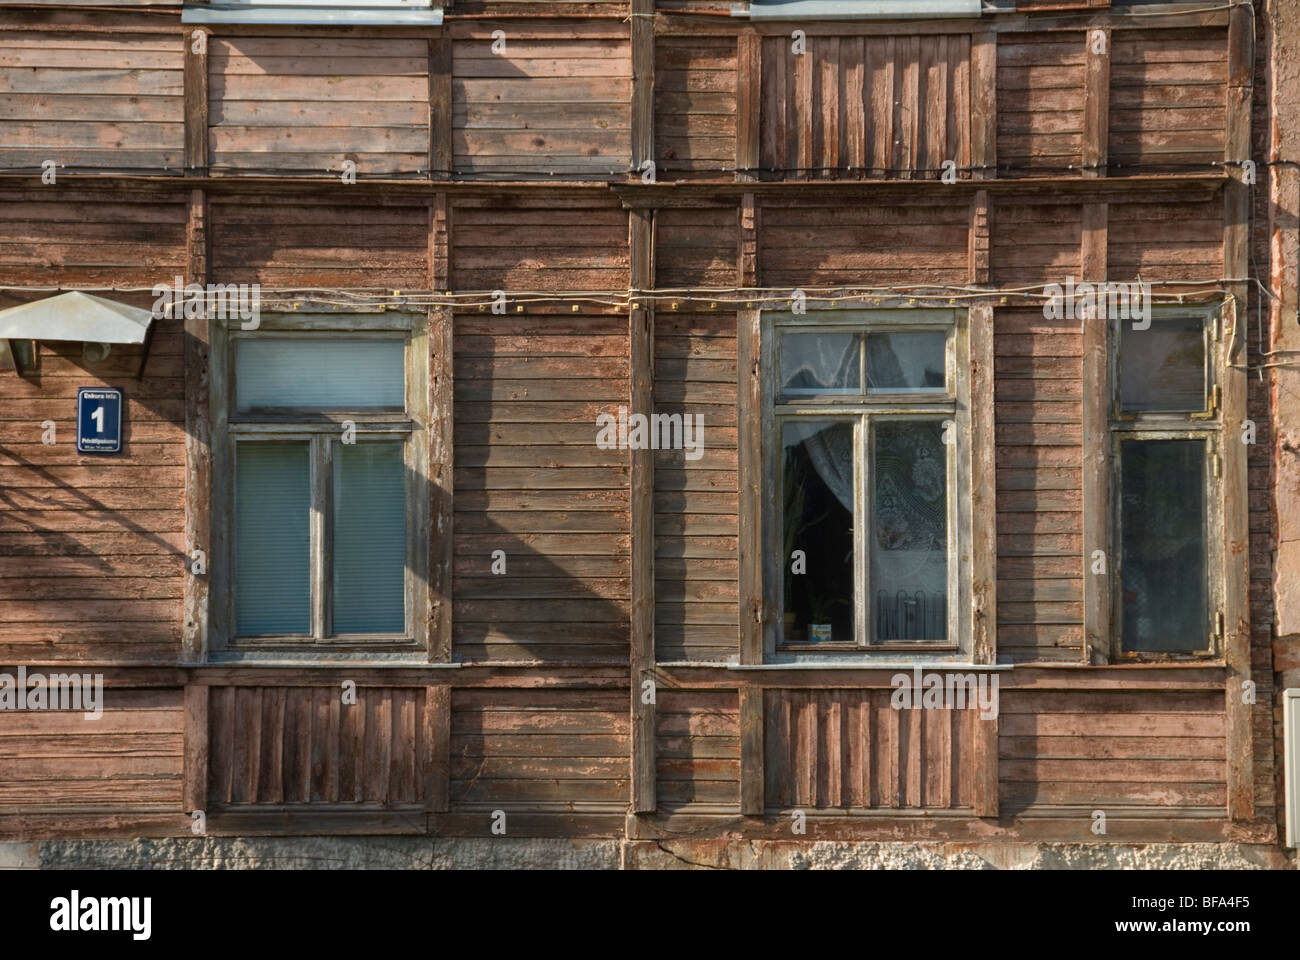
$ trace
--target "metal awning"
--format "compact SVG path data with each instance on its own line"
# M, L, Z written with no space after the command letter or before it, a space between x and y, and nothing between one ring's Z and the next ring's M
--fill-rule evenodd
M67 341L104 344L146 344L139 369L142 374L153 329L153 316L150 311L74 290L45 299L0 310L0 339L10 341L10 352L14 360L16 371L21 375L12 341Z
M443 21L443 8L432 0L212 0L212 2L185 2L182 11L182 23L207 24L227 23L250 24L329 25L334 24L383 26L440 26Z
M910 19L958 17L980 17L982 0L751 0L732 6L732 15L757 20L841 20L889 18Z

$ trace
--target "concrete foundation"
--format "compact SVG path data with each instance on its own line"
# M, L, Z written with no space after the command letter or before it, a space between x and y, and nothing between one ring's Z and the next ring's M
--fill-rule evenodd
M646 841L507 838L489 839L439 839L396 837L211 838L143 840L59 840L0 843L0 868L58 869L81 868L136 869L577 869L1074 869L1297 869L1297 859L1269 846L1228 843L1185 844L1033 843L882 843L762 841Z

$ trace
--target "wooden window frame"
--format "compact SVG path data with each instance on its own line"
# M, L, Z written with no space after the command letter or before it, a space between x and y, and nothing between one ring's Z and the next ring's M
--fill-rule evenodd
M968 311L961 309L906 308L902 309L829 309L797 315L782 311L763 311L759 318L763 487L762 541L763 547L763 661L769 663L807 663L870 666L883 660L925 663L969 663L975 655L971 625L972 471ZM858 517L870 517L867 470L860 468L869 452L871 422L889 420L954 420L956 440L947 462L948 552L948 635L946 641L902 641L871 644L867 584L869 518L855 523L854 604L855 639L849 643L785 644L783 636L784 587L783 520L781 513L781 427L785 422L837 420L854 423L855 512ZM780 352L783 333L873 333L920 332L937 330L948 333L945 358L947 389L943 392L867 392L863 382L861 394L812 396L803 394L783 395L780 389Z
M316 315L293 313L263 313L257 330L243 330L237 320L212 319L210 398L213 462L211 660L303 659L315 663L324 653L332 659L426 661L429 642L428 607L430 580L429 440L427 314L383 312L374 314ZM242 637L235 632L236 573L235 480L238 442L306 441L310 456L311 606L310 634ZM332 536L332 454L345 419L354 422L358 441L401 438L405 471L406 556L403 589L406 629L400 634L364 634L332 635L332 558L329 552ZM242 341L295 337L318 340L357 339L400 340L404 346L405 409L365 408L354 411L277 410L272 413L237 414L234 351Z
M1226 374L1222 311L1218 305L1161 305L1152 308L1152 323L1160 317L1199 315L1204 323L1205 365L1205 405L1200 411L1172 412L1125 412L1121 406L1120 355L1123 324L1134 322L1130 319L1109 318L1108 436L1110 501L1106 540L1109 565L1110 611L1110 661L1120 663L1196 661L1222 662L1224 654L1224 620L1226 605L1227 559L1224 547L1225 517L1232 506L1225 501L1225 459L1221 383ZM1127 651L1123 650L1121 597L1123 561L1121 537L1122 483L1121 444L1127 440L1191 440L1204 442L1206 449L1204 479L1207 513L1205 520L1208 621L1211 628L1206 647L1187 651ZM1093 561L1085 557L1089 571Z

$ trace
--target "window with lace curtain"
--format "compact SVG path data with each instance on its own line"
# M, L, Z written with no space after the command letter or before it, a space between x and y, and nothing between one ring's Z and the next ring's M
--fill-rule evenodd
M961 647L961 550L967 534L961 506L969 472L968 415L963 370L965 313L951 310L876 310L781 315L769 318L764 330L768 398L764 434L768 455L769 549L768 590L779 591L780 622L772 625L769 654L863 653L881 650L953 650Z

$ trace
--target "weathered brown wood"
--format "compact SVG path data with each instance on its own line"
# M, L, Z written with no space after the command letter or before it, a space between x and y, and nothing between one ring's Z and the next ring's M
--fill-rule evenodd
M190 685L184 689L184 789L183 804L185 812L204 811L207 806L209 767L209 719L208 714L209 690L208 686Z
M1111 38L1108 31L1097 29L1085 34L1087 47L1084 86L1084 109L1082 143L1083 177L1096 177L1104 175L1108 156L1110 73L1110 50Z
M998 500L996 481L994 383L994 310L991 304L977 304L969 310L969 345L971 429L971 508L973 517L971 555L972 599L972 662L986 664L996 663L996 614L998 597L996 527Z
M978 191L974 196L971 203L968 235L969 251L969 280L974 284L988 284L990 277L990 208L987 191Z
M428 129L429 133L428 150L428 167L432 180L451 180L453 163L452 134L453 123L452 119L453 99L452 87L453 57L453 47L449 32L444 30L428 41Z
M1111 557L1110 428L1109 320L1104 316L1082 319L1082 453L1083 609L1084 639L1082 654L1083 663L1103 664L1112 657L1112 574L1115 558ZM1107 272L1108 207L1104 204L1086 204L1083 208L1083 224L1081 262L1082 280L1105 281Z
M970 54L970 118L972 179L989 179L997 176L997 55L998 35L990 30L972 35Z
M209 325L205 316L184 319L185 397L185 548L188 554L183 601L183 659L188 662L201 662L207 654L209 617L209 572L195 573L195 557L202 557L204 570L211 571L213 549L211 534L212 465L210 440L208 380ZM209 267L207 218L208 206L204 191L196 190L189 195L186 232L187 282L207 284Z
M740 181L753 181L758 180L760 119L762 104L760 93L762 78L762 40L753 30L740 33L737 38L736 73L736 125L735 180Z
M653 0L631 0L630 18L632 87L630 144L633 174L641 170L646 162L653 162L656 156L655 145L655 74L656 56L653 24L654 8Z
M450 662L452 657L455 538L453 481L455 448L453 399L455 390L454 329L455 323L452 309L438 308L429 311L428 351L429 388L429 430L430 530L432 541L429 548L428 633L428 656L431 662Z
M656 805L655 760L655 598L654 455L650 449L635 449L630 452L631 616L632 811L638 813L653 811ZM648 413L655 409L654 382L654 312L650 302L636 303L629 315L629 411ZM630 215L631 287L639 291L654 284L653 241L653 213L633 210Z
M764 762L765 754L764 731L765 724L764 693L761 689L749 689L740 691L740 750L741 812L748 815L762 815L765 808L764 786L765 782Z
M741 663L761 663L763 656L763 624L766 608L763 595L762 526L762 464L761 367L759 340L759 311L737 311L737 384L739 408L738 499L739 514L738 527L743 545L737 545L740 564L739 577L740 657Z
M207 42L210 34L202 28L192 28L183 38L186 45L184 63L185 169L193 175L205 175L208 165L208 131L209 115L208 92L208 61Z
M427 807L432 812L446 812L449 808L450 758L451 742L452 690L447 684L425 687L425 704L423 720L423 741L425 752L421 759L424 771L424 791Z
M1244 691L1252 680L1251 631L1247 446L1241 442L1241 425L1246 416L1245 321L1250 287L1243 280L1249 276L1250 191L1243 182L1243 168L1228 165L1229 180L1224 192L1223 270L1232 296L1221 321L1228 364L1223 367L1222 401L1223 535L1225 563L1223 591L1223 657L1227 667L1225 720L1227 739L1227 806L1229 818L1237 822L1255 817L1253 717ZM1251 150L1251 70L1255 43L1252 12L1241 6L1230 11L1227 72L1225 158L1229 164L1249 158Z

